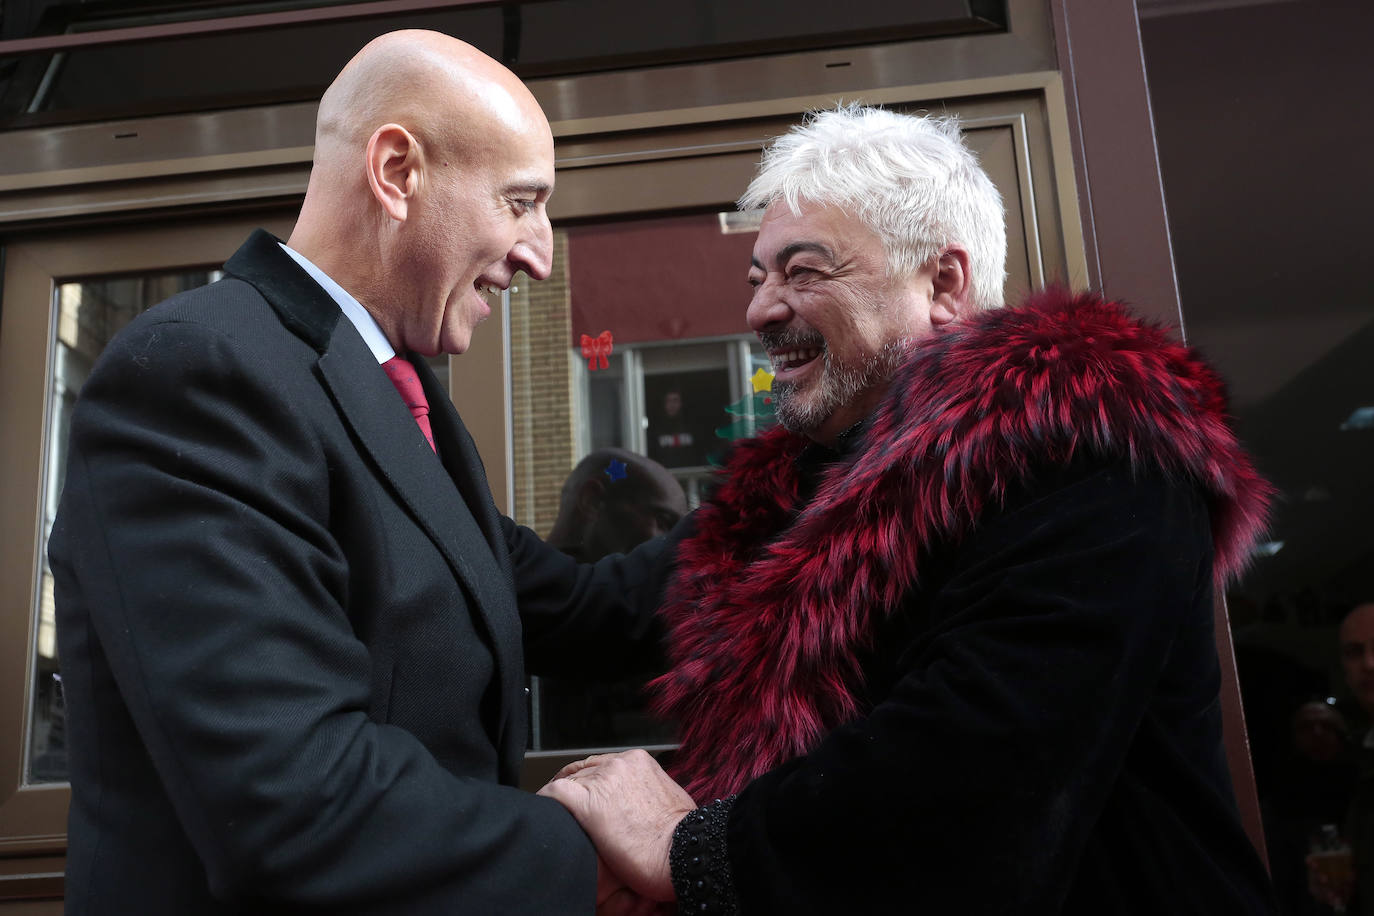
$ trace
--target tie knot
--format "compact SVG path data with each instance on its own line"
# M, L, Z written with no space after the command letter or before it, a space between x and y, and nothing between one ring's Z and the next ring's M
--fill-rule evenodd
M418 407L428 413L428 404L422 387L414 368L408 361L398 356L383 362L382 367L408 407L414 412Z
M414 368L409 361L399 356L395 356L381 364L383 369L400 395L407 408L410 410L426 440L434 450L435 446L428 417L429 409L427 399Z

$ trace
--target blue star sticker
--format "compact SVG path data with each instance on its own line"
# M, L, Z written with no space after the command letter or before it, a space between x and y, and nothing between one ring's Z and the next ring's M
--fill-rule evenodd
M623 462L617 459L612 459L604 472L614 481L624 480L627 476L627 465Z

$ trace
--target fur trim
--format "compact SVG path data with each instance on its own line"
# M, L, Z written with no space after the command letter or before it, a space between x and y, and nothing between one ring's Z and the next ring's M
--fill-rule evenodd
M727 796L763 773L813 748L829 730L863 713L853 691L863 682L857 657L878 619L896 609L917 580L919 558L935 543L960 541L1014 487L1047 462L1065 465L1082 452L1094 458L1119 459L1198 481L1210 500L1215 548L1215 578L1219 585L1239 574L1264 526L1271 488L1255 471L1230 430L1221 380L1188 348L1098 297L1049 289L1018 308L987 311L922 343L899 372L858 449L826 471L812 500L798 512L798 458L808 440L778 428L736 447L713 496L697 513L697 532L682 544L664 608L672 669L650 685L657 711L684 724L674 771L696 799Z

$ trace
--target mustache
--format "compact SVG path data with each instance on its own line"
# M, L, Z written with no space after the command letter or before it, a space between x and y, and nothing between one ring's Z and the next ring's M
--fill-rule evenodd
M779 330L764 330L756 333L757 338L765 350L772 351L782 349L813 348L825 348L825 341L823 336L816 331L808 328L786 328Z

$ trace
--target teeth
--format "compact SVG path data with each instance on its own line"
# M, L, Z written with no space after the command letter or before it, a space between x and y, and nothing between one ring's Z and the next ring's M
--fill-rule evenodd
M817 348L804 349L772 354L771 361L776 372L815 359L821 351Z

